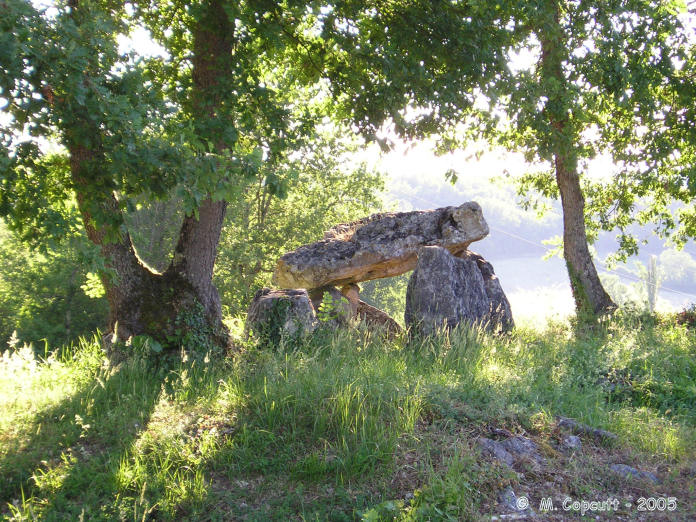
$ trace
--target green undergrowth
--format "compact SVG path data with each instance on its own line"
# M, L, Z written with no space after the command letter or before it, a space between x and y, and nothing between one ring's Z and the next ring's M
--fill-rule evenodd
M179 357L155 361L136 355L113 369L104 361L98 339L88 340L41 360L28 348L5 352L0 361L0 494L3 516L16 519L231 520L476 520L494 511L499 490L509 485L523 489L553 482L549 471L520 474L488 463L477 451L476 439L496 430L533 436L559 466L555 476L565 492L575 496L619 489L603 475L601 467L620 458L663 470L668 482L696 471L696 335L677 322L619 316L591 332L576 335L566 323L549 324L544 331L521 328L504 338L464 329L427 339L398 338L391 341L358 328L348 331L321 331L302 342L258 348L249 340L231 358L191 358L183 349ZM558 414L618 434L618 440L608 445L587 440L586 460L554 460ZM682 510L696 498L692 486L679 489Z

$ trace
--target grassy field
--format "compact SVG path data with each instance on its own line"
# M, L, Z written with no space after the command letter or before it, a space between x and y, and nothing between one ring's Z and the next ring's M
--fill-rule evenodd
M137 354L114 369L105 363L96 338L40 359L29 347L5 352L0 362L0 514L5 518L59 520L482 520L502 513L499 494L510 486L518 496L525 495L536 512L542 498L589 500L620 499L619 511L591 514L600 518L694 520L696 516L696 333L665 318L659 320L621 315L591 332L577 333L567 324L551 324L543 331L520 328L507 337L494 338L466 329L427 340L386 339L362 330L322 332L300 345L261 348L242 342L238 352L225 358L193 357L184 353L155 363ZM544 462L516 462L512 469L480 453L478 438L500 439L521 434L538 443ZM567 434L557 424L559 414L617 434L615 442L582 436L582 449L567 452L561 444ZM636 507L639 498L675 497L676 511L640 512ZM658 475L659 484L613 474L608 467L619 462ZM544 516L568 519L581 514L560 509Z

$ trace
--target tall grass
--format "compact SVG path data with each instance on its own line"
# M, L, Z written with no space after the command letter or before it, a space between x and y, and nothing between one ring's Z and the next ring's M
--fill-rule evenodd
M231 359L188 359L186 353L165 365L136 356L114 369L104 363L97 339L84 341L62 355L37 360L29 349L5 354L0 362L0 496L7 516L52 519L149 518L173 519L286 518L352 519L394 496L395 489L429 485L416 494L407 513L417 518L443 503L463 518L476 516L478 503L455 495L465 468L469 487L480 496L502 477L481 466L471 443L452 451L451 437L490 426L541 433L552 429L556 414L617 432L621 445L647 457L677 462L693 459L696 445L696 336L684 327L619 317L591 334L576 335L568 324L551 324L544 330L519 329L508 337L492 337L478 331L463 329L429 338L388 340L363 330L321 332L299 345L259 348L250 343ZM394 485L395 468L414 470L402 485Z

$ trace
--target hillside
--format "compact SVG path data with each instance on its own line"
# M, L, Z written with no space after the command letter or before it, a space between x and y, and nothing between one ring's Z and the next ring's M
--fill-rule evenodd
M10 519L81 520L494 520L528 504L535 514L566 521L610 499L612 507L591 514L602 519L641 519L692 520L696 517L696 392L696 333L668 318L659 321L620 315L599 329L583 335L558 322L541 331L519 329L509 337L493 338L465 329L424 341L401 339L390 342L365 331L320 332L305 343L279 346L273 351L240 341L239 350L225 358L189 352L155 364L143 351L114 369L105 365L96 339L38 360L28 348L5 353L0 361L0 460L2 515ZM579 424L569 426L560 417L574 418Z

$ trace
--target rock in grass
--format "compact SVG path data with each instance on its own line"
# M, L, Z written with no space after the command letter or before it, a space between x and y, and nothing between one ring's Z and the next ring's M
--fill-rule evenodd
M518 459L524 459L533 461L540 465L545 463L545 459L540 455L538 445L530 439L522 436L514 436L501 441L497 441L483 437L479 438L478 442L479 446L483 452L511 468Z
M467 202L458 207L445 207L434 210L377 214L351 223L338 225L326 232L323 240L302 247L279 258L273 277L274 285L285 288L302 288L313 289L328 286L341 286L381 278L397 276L413 269L416 264L419 247L426 245L441 246L454 253L464 252L472 242L483 239L490 232L482 214L481 208L476 202Z
M569 435L563 438L562 445L564 449L573 451L581 449L582 445L582 442L579 436L575 435Z
M529 505L528 498L523 496L518 497L515 493L512 487L508 486L499 493L499 499L501 507L507 512L518 513L520 518L534 517L534 512Z
M462 323L481 326L490 331L506 331L514 326L510 305L490 264L479 255L466 251L455 257L446 249L435 246L428 246L420 249L417 265L409 281L406 298L405 323L423 335L428 335L441 328L453 328Z
M567 429L576 434L589 435L601 440L615 440L618 438L616 434L602 429L594 428L569 418L558 416L557 418L558 426Z
M301 336L313 332L318 324L314 308L306 290L302 289L274 290L267 288L263 288L256 293L248 310L246 326L247 333L254 333L261 338L274 342L284 338Z
M366 324L371 327L383 330L387 337L392 338L400 334L403 330L401 326L387 313L360 300L359 299L357 309L357 317Z
M478 444L484 454L486 454L511 468L515 461L515 457L502 446L499 442L483 437L478 440Z
M650 472L641 471L635 468L625 464L614 464L610 466L610 470L617 474L629 479L636 478L649 481L655 484L659 484L660 482L658 477L654 474Z

